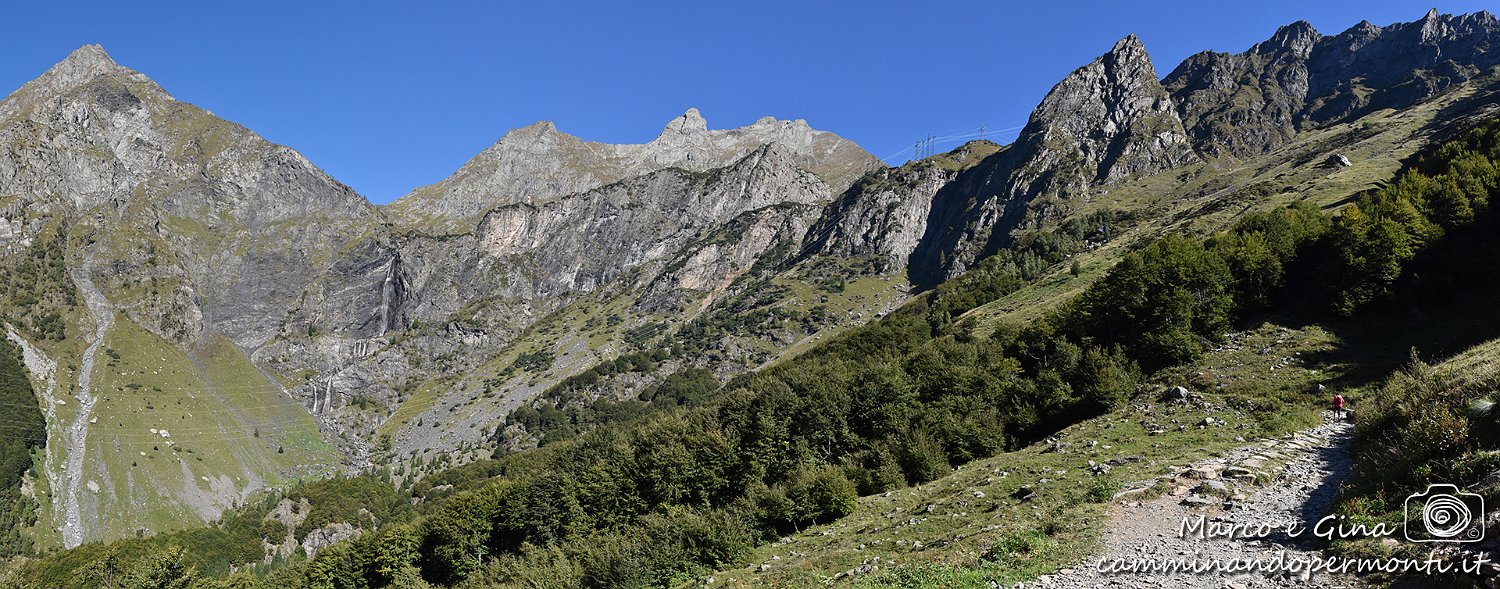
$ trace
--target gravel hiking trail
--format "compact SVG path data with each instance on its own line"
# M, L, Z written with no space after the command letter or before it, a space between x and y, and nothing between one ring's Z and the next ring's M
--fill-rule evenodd
M1321 540L1314 535L1313 528L1333 508L1340 484L1349 474L1353 464L1348 452L1352 425L1325 419L1324 424L1278 439L1252 443L1156 480L1155 485L1167 485L1165 496L1117 504L1104 532L1100 556L1072 568L1025 583L1026 587L1073 588L1185 588L1360 587L1353 577L1291 571L1289 566L1273 571L1230 572L1215 570L1200 572L1151 570L1149 566L1121 572L1107 571L1117 563L1228 562L1246 559L1296 561L1320 556ZM1183 526L1202 517L1204 522L1275 525L1275 532L1239 534L1232 538L1203 538ZM1296 522L1305 528L1294 537L1286 533L1286 524ZM1262 485L1250 484L1253 476L1269 481Z

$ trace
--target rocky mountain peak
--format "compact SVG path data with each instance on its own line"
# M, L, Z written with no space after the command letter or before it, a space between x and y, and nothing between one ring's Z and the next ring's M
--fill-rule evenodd
M1299 59L1305 59L1311 52L1314 45L1323 37L1309 22L1300 20L1290 24L1280 27L1271 38L1252 47L1249 53L1263 55L1269 55L1281 53L1287 53Z
M784 121L766 116L743 128L710 130L698 109L692 108L668 122L654 141L638 144L613 144L589 142L556 130L550 123L539 123L507 133L501 140L465 164L457 173L437 184L420 188L392 204L392 209L406 221L444 223L447 229L466 231L472 218L496 206L531 200L544 200L584 192L607 184L669 168L705 171L730 165L765 145L778 144L797 166L816 175L838 191L881 163L861 147L832 133L814 130L804 120Z
M55 64L39 77L27 83L6 98L0 108L0 118L8 118L24 105L60 95L90 83L102 76L113 74L126 75L147 86L154 92L165 93L143 76L115 63L100 45L85 45L70 53L66 58Z
M1366 20L1363 20L1358 23L1337 36L1337 39L1350 44L1351 50L1360 48L1366 43L1380 36L1382 28Z
M925 270L916 278L925 283L953 276L969 268L972 263L1005 242L1008 230L1016 224L1033 201L1050 196L1086 199L1098 188L1180 166L1197 159L1170 95L1163 85L1141 40L1131 34L1113 45L1109 51L1068 75L1048 92L1031 116L1016 142L989 163L977 166L960 181L967 188L936 193L932 204L933 218L926 230L938 235L923 242L914 253L915 263L934 267L936 274Z
M1434 44L1439 40L1447 35L1450 30L1447 21L1451 19L1442 18L1436 8L1431 8L1420 22L1420 39L1422 44Z
M707 122L696 108L689 108L685 113L669 122L661 133L663 137L672 135L701 134L707 133Z
M123 69L113 61L101 46L96 44L90 44L79 47L69 54L66 58L49 69L44 76L52 78L54 82L61 84L74 85L86 82L99 75Z
M1434 8L1418 20L1381 27L1364 20L1337 35L1323 36L1305 21L1282 27L1269 39L1240 54L1202 53L1186 60L1164 80L1199 153L1241 156L1260 154L1286 142L1300 130L1349 119L1382 108L1403 108L1483 73L1500 63L1500 29L1493 16L1485 12L1456 16L1439 14Z
M1130 176L1148 173L1182 164L1193 158L1180 120L1143 44L1133 34L1117 42L1110 51L1060 81L1035 109L1020 141L1030 147L1017 153L1052 151L1061 159L1034 157L1024 167L1035 168L1036 179L1047 178L1049 183L1064 181L1066 185L1054 185L1041 192L1066 192L1092 182L1112 183ZM1058 175L1054 165L1071 160L1079 169ZM1065 156L1068 151L1075 152L1078 159ZM1034 187L1020 190L1033 194ZM1029 177L1030 173L1022 173L1017 179ZM1046 170L1036 167L1043 163Z
M1106 60L1131 60L1144 59L1149 62L1149 57L1143 44L1135 34L1130 34L1116 42L1110 51L1100 58Z
M549 120L543 120L534 123L525 127L514 129L506 133L506 135L535 135L554 134L558 133L554 122Z
M539 147L572 137L558 131L553 121L539 121L526 126L512 129L503 134L499 140L488 150L503 149L517 149L531 151L545 148Z

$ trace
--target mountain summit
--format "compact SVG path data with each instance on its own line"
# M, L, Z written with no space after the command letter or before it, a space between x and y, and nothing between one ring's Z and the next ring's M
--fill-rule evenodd
M498 142L466 163L451 177L433 185L419 188L390 205L399 217L416 221L452 225L499 205L520 202L535 202L581 192L627 178L672 167L701 171L727 166L759 148L774 143L787 148L796 164L817 174L831 186L842 188L881 163L857 145L831 133L812 129L805 121L781 121L767 117L741 129L711 130L696 107L668 122L659 136L645 144L612 144L589 142L556 130L552 124L534 125L506 133Z
M1015 143L957 181L960 186L937 193L923 241L916 250L913 277L926 285L958 274L1008 241L1008 232L1026 212L1028 204L1039 197L1084 198L1102 187L1197 161L1173 100L1161 83L1144 45L1132 34L1116 42L1110 50L1057 83L1036 108Z
M1404 108L1455 85L1480 77L1500 62L1500 25L1489 11L1456 16L1439 14L1434 8L1417 21L1380 27L1364 21L1336 35L1326 36L1300 21L1279 29L1271 38L1240 54L1204 52L1189 57L1164 79L1198 152L1211 155L1241 157L1261 154L1286 142L1299 131L1334 124L1384 108Z

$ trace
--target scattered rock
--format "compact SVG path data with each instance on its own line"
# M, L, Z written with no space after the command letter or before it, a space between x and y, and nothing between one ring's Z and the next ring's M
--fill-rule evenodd
M1183 477L1192 479L1203 480L1210 480L1219 478L1219 472L1211 466L1196 466L1186 469L1182 474Z
M1215 455L1216 460L1175 467L1154 481L1168 487L1167 496L1138 502L1133 508L1120 511L1105 533L1104 554L1130 558L1146 557L1158 561L1183 557L1220 560L1241 558L1273 548L1306 557L1316 554L1317 548L1298 545L1271 547L1262 539L1204 540L1178 536L1185 517L1201 514L1219 521L1281 522L1314 517L1332 508L1339 481L1350 472L1353 463L1346 450L1351 427L1344 423L1331 422L1283 440L1260 440ZM1066 575L1060 571L1050 577L1050 586L1067 588L1110 587L1145 589L1172 587L1286 587L1306 585L1308 581L1300 575L1242 573L1221 575L1210 573L1189 580L1180 574L1143 572L1136 574L1104 575L1085 565ZM1265 486L1248 487L1236 486L1237 475L1268 478ZM1239 466L1246 460L1262 461L1271 477ZM1319 586L1348 587L1352 585L1336 575L1325 581L1320 573ZM1042 581L1024 583L1027 588L1037 587Z
M1191 392L1183 386L1173 386L1164 391L1160 398L1163 401L1188 401L1191 397Z
M1245 480L1254 480L1256 477L1255 473L1249 469L1239 466L1231 466L1223 470L1222 475L1227 478L1231 478Z
M1155 487L1154 481L1152 484L1142 487L1127 489L1116 493L1112 496L1112 500L1118 500L1139 494L1145 493Z
M1224 494L1228 492L1229 488L1227 484L1219 480L1209 480L1203 482L1194 489L1196 493L1209 494Z

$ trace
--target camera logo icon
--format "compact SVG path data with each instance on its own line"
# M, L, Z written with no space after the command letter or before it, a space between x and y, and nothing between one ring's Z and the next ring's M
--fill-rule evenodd
M1404 532L1407 539L1414 542L1451 542L1464 543L1484 541L1485 531L1483 522L1485 511L1483 497L1477 494L1460 492L1454 484L1431 484L1425 491L1411 495L1405 501L1405 519Z

